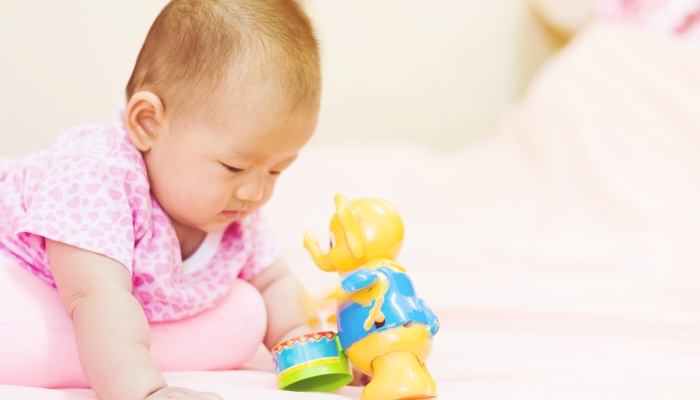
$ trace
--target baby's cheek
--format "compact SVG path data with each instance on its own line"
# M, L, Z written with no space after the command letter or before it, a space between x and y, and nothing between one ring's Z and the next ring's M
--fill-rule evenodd
M271 198L274 192L274 185L270 187L266 187L261 200L255 202L249 206L249 214L259 209L265 205Z
M263 198L262 200L263 204L267 202L273 195L275 190L275 186L277 181L277 177L275 177L268 182L265 187Z
M202 181L199 185L195 184L178 195L179 200L175 206L178 208L179 214L186 216L192 222L202 221L220 213L223 210L226 203L226 197L219 191Z

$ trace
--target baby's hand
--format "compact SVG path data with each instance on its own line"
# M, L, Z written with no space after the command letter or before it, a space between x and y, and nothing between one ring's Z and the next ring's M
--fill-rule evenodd
M353 379L348 385L350 386L363 387L367 385L371 380L372 378L359 370L357 368L353 367Z
M207 392L199 392L194 390L174 387L165 387L155 392L147 397L146 400L156 400L173 399L186 400L190 399L207 400L223 400L223 398L215 393Z

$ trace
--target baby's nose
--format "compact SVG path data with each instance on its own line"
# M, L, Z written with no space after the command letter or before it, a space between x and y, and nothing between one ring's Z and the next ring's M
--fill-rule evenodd
M264 184L263 179L259 178L251 178L247 180L246 179L245 183L238 188L235 193L236 198L240 200L252 202L262 200L264 193Z

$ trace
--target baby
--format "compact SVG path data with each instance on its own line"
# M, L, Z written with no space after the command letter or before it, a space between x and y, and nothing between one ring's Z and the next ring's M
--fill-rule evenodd
M294 0L173 0L164 8L149 31L126 89L127 105L102 126L79 126L64 133L49 150L12 162L0 162L0 253L58 290L63 306L72 320L78 355L87 381L101 399L215 398L219 396L168 386L158 369L203 369L232 368L242 363L262 342L269 348L284 339L312 331L314 316L303 307L305 292L279 256L280 246L259 211L270 198L281 173L292 164L316 128L320 102L321 76L317 43L308 17ZM168 336L184 336L192 346L237 343L241 350L235 354L222 353L230 362L214 360L207 364L206 353L191 363L151 355L150 348L168 341ZM167 348L173 359L188 349ZM1 343L6 349L18 347L10 343Z

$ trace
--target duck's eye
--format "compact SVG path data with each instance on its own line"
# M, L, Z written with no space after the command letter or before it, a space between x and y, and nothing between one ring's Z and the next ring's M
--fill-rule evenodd
M334 248L335 246L335 240L334 233L332 232L329 233L330 243L330 249Z

